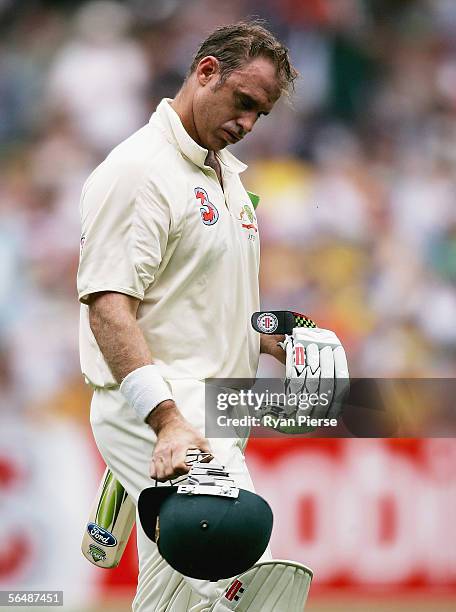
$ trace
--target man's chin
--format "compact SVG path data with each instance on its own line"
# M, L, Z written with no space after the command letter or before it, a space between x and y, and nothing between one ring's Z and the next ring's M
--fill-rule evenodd
M225 148L229 143L225 139L220 137L217 137L212 139L208 147L209 150L215 151L219 151Z

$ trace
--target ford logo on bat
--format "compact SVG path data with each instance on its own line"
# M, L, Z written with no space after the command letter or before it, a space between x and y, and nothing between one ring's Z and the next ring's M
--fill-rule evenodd
M87 526L88 533L93 540L98 543L104 546L112 547L117 545L117 540L110 532L105 529L94 523L89 523Z

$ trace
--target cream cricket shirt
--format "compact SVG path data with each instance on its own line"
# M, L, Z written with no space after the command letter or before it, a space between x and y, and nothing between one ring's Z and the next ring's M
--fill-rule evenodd
M116 384L90 329L86 302L92 292L115 291L139 298L138 321L150 348L154 360L165 378L255 377L259 357L259 335L251 328L250 317L259 307L258 271L259 267L259 243L257 219L238 174L247 168L225 149L218 153L223 179L223 190L213 169L205 165L207 151L194 142L185 130L178 116L165 98L159 105L148 124L114 149L89 177L83 189L81 200L82 233L80 265L78 275L78 293L81 303L80 347L82 371L91 384L104 387Z

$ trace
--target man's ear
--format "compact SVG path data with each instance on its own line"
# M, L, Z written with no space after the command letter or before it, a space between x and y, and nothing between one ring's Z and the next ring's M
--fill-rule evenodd
M220 67L219 61L213 56L207 56L202 58L197 66L195 71L197 79L200 85L204 86L218 78Z

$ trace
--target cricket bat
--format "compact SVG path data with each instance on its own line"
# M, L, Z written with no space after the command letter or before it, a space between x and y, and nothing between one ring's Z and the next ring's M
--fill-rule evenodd
M114 568L118 566L135 522L136 514L134 502L109 469L107 468L102 479L83 537L81 549L83 554L90 562L99 567L106 568Z
M134 503L123 487L117 480L109 468L106 468L97 493L86 528L83 535L81 550L84 556L96 566L108 569L118 567L136 519L136 508ZM203 453L198 450L188 450L186 462L190 465L195 461L207 462L214 458L210 453Z

